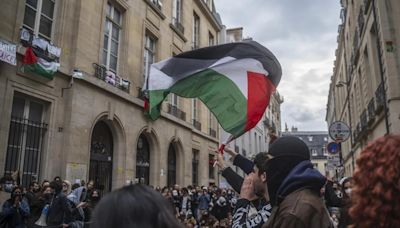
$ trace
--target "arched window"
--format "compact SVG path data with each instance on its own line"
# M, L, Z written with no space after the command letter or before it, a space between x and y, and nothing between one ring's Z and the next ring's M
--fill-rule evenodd
M168 171L167 182L168 186L172 186L176 184L176 152L174 147L173 144L170 144L168 152Z
M91 140L90 159L89 180L94 180L95 184L95 188L99 189L103 193L111 191L112 177L112 169L113 147L113 138L112 133L110 129L107 124L103 121L98 121L93 130Z
M136 177L139 181L139 183L145 184L149 185L149 181L150 163L150 149L148 141L146 137L142 134L139 138L137 144L136 166Z

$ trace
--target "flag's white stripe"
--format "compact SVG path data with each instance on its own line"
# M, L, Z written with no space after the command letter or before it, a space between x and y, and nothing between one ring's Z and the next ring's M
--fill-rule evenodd
M41 58L37 58L38 62L37 62L41 67L47 71L56 72L58 69L60 65L59 63L55 62L49 62Z
M239 88L244 96L247 98L248 94L248 87L247 72L249 71L266 75L266 77L269 73L265 70L260 62L254 59L248 58L244 58L246 59L241 59L232 61L227 64L221 64L211 68L221 74L226 76L234 82Z
M216 62L207 69L212 69L216 71L232 80L239 88L245 97L247 97L248 88L247 77L247 72L250 71L263 74L268 75L268 72L264 69L262 64L258 61L250 58L242 59L237 60L237 59L228 56L221 59ZM150 72L148 82L149 83L148 88L150 90L156 90L167 89L174 85L178 81L188 76L192 75L193 72L183 77L171 77L166 74L160 70L166 63L169 59L151 65ZM147 79L143 88L146 89L147 87Z

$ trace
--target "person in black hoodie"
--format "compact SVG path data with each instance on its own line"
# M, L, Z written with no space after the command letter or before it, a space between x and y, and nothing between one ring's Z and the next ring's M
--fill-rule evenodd
M62 182L60 181L53 181L49 184L53 194L50 200L50 203L48 211L47 220L47 225L50 226L67 226L68 223L72 220L71 209L68 203L68 199L67 198L62 192Z
M321 189L325 183L326 179L315 169L310 161L310 154L307 145L297 137L289 136L278 138L272 145L268 153L269 157L264 167L270 200L272 207L272 212L268 220L263 226L268 228L287 227L323 227L333 227L323 201L319 195ZM254 181L255 175L248 175L245 179L241 189L241 199L239 199L235 211L235 217L237 213L242 213L247 210L240 202L244 200L249 200L253 197Z
M317 228L333 227L328 212L320 195L320 191L327 179L314 168L310 160L310 154L308 146L299 138L292 136L286 136L278 139L271 145L269 152L270 158L266 163L265 171L266 169L268 190L273 210L269 220L263 227L271 228L284 227L304 227Z

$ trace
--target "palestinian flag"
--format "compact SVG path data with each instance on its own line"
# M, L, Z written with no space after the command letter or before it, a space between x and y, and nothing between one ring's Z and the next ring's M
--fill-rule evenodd
M262 117L269 102L271 94L276 88L280 80L282 72L280 64L274 55L265 47L254 41L238 42L203 48L183 53L152 65L144 86L148 99L145 104L145 109L150 117L154 120L160 116L161 103L170 92L186 98L198 98L209 108L225 131L231 133L234 139L254 127Z
M36 73L49 79L53 79L54 74L56 73L60 64L56 62L50 62L42 58L36 56L34 52L33 51L32 47L28 47L26 50L24 58L23 57L24 70L30 71Z

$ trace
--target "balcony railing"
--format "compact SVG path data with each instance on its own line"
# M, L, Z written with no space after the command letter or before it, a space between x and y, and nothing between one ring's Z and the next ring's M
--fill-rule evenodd
M126 92L129 93L130 89L130 83L128 80L124 80L124 79L118 76L114 73L110 71L107 70L106 67L100 65L96 63L93 63L94 71L94 76L103 81Z
M177 107L171 104L168 104L168 108L167 112L172 115L182 120L186 121L186 113L181 110Z
M146 96L146 92L142 90L142 88L141 87L137 87L138 89L138 98L142 100L144 100L145 96Z
M374 97L369 101L368 106L368 124L370 124L374 122L375 116L375 101Z
M215 138L217 134L216 135L216 130L215 130L211 128L209 128L209 132L210 136L214 137Z
M184 27L180 21L176 18L173 18L172 20L172 24L180 33L184 34Z
M358 21L359 35L361 36L363 29L365 20L364 17L363 8L360 8L360 11L358 17Z
M376 101L376 111L375 109L376 114L379 114L383 109L385 100L384 99L384 95L385 91L384 88L384 84L382 83L380 83L375 93Z
M264 121L263 119L263 125L264 123L265 127L269 128L270 126L270 122L269 118L266 117Z
M158 8L160 11L162 8L162 4L160 0L151 0L152 4L154 4L154 6Z
M197 130L201 131L201 123L198 121L194 119L192 121L193 125Z
M364 110L361 115L360 118L361 132L365 132L367 130L368 126L367 111L368 110Z

